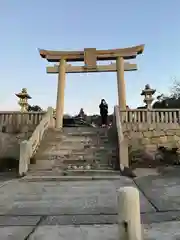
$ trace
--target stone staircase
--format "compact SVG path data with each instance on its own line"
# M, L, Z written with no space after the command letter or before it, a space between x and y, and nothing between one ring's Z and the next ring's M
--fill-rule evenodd
M62 131L58 130L50 129L46 132L38 151L35 156L31 163L27 176L35 176L50 177L54 176L58 177L70 178L83 176L88 178L89 177L95 177L99 176L106 177L116 177L120 175L118 171L113 170L111 163L116 156L116 151L115 146L111 142L108 137L108 130L103 128L83 127L66 127Z

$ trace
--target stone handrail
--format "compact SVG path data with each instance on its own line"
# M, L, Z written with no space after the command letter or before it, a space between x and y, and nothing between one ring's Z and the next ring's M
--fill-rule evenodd
M122 124L123 123L165 123L178 123L180 119L180 109L150 109L152 110L144 109L128 109L122 110L118 107L120 114Z
M122 126L121 122L121 118L119 108L118 106L115 106L114 109L115 125L117 133L118 139L119 158L119 164L122 164L124 166L129 167L129 163L128 148L128 144L125 138L124 138Z
M30 163L30 159L33 157L37 150L43 137L44 133L46 129L53 126L53 109L52 107L48 107L47 113L45 114L39 124L35 129L32 135L29 140L22 141L20 145L20 150L19 169L19 176L21 176L25 175L28 170L28 166Z

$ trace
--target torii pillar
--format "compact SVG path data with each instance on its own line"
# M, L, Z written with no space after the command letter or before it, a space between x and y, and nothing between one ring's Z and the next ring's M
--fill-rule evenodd
M122 109L126 109L126 91L124 75L124 59L121 57L117 57L116 61L117 75L117 80L118 96L118 104L121 110Z
M58 80L57 93L56 110L56 115L55 128L62 128L63 124L64 105L65 84L66 70L66 63L65 59L61 59L60 62L59 67Z

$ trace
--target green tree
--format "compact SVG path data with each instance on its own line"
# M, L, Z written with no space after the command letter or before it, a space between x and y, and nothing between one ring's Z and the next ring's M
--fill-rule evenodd
M170 93L167 95L163 94L163 93L157 97L157 101L153 104L153 108L160 109L160 108L164 109L168 108L171 109L180 108L180 82L179 82L176 80L175 80L172 87L171 86Z
M28 111L31 112L39 112L43 111L41 107L37 105L31 105L33 106L29 105L28 105Z

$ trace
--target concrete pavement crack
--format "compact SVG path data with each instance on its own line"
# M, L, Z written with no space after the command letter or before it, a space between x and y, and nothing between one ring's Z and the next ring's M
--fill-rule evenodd
M160 208L159 210L158 208L152 201L145 193L145 191L140 188L137 183L133 180L134 183L139 190L139 192L140 190L142 194L152 206L156 211L156 212L160 212Z
M37 223L35 227L33 227L32 231L23 239L25 240L29 240L32 235L38 227L40 224L45 218L45 216L41 216L39 221Z

